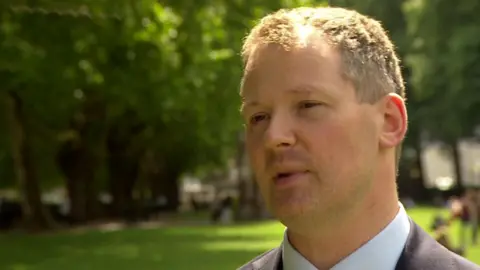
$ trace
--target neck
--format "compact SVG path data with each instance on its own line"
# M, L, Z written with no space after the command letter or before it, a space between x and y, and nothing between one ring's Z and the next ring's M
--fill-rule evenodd
M325 224L319 225L315 231L307 233L288 229L287 232L288 239L292 246L318 269L329 269L373 238L380 232L394 219L398 212L399 208L395 180L395 173L391 179L377 178L369 195L351 211L334 224Z

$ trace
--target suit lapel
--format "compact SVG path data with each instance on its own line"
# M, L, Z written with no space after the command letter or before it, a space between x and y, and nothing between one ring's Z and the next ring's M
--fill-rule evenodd
M252 263L252 266L254 270L281 270L283 269L282 256L282 246L279 247L272 250L264 256Z
M440 245L422 229L410 219L411 230L404 249L400 257L395 270L412 270L416 269L435 270L442 270L453 269L452 255L442 246Z

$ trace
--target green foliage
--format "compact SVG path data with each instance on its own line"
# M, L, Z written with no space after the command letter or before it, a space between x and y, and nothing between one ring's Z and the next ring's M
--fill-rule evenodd
M107 118L95 126L97 130L91 136L91 148L98 149L98 138L106 127L121 120L125 113L133 111L141 124L145 127L142 133L135 137L133 149L153 149L183 171L192 172L201 167L223 166L229 157L234 155L238 133L241 129L239 110L238 87L242 69L239 53L243 37L256 19L279 8L306 5L325 4L325 1L259 1L255 0L235 1L198 1L115 1L111 0L93 1L45 1L29 1L2 2L0 37L0 77L3 83L0 96L12 91L19 95L25 105L28 132L34 134L31 138L35 151L36 166L46 171L42 176L57 179L56 172L47 172L55 167L53 162L59 143L68 137L79 135L69 129L73 119L82 119L82 109L92 96L106 107Z
M326 5L326 1L291 0L275 1L244 0L230 1L155 1L151 0L133 1L45 1L28 1L2 2L0 17L0 80L0 99L9 91L17 92L25 104L28 128L35 151L37 166L45 170L54 170L53 159L61 139L75 134L70 128L73 117L79 117L88 100L93 98L103 105L108 114L105 119L98 117L94 132L90 136L92 149L101 149L98 138L107 127L121 120L126 112L135 112L137 121L145 127L135 140L132 151L151 149L186 173L224 165L228 158L234 156L238 135L241 130L239 111L238 85L243 72L239 54L243 38L254 22L266 14L285 7ZM480 122L480 115L474 111L480 102L479 55L480 37L474 33L480 32L479 4L471 0L463 0L453 6L448 1L398 0L385 2L377 0L359 1L335 0L333 5L350 7L379 19L387 29L397 46L400 57L405 60L405 78L407 82L411 131L428 130L435 139L450 141L462 136L470 135L474 126ZM2 128L0 135L1 141L8 142L8 132ZM9 143L3 143L0 152L9 154ZM9 161L3 157L2 169ZM58 179L54 171L51 178Z
M426 106L419 108L419 115L426 131L428 130L432 138L449 142L455 141L460 137L471 136L475 127L480 122L480 118L475 111L480 105L479 80L480 65L479 58L480 38L477 34L480 30L480 19L478 15L480 4L475 1L467 0L457 1L454 6L449 2L444 0L434 1L410 0L405 3L404 10L408 20L408 35L412 41L407 62L412 69L412 82L415 86L415 97Z

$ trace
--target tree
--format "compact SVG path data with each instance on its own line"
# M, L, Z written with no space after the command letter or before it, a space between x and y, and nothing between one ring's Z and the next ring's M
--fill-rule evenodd
M408 1L405 6L405 13L408 19L408 33L412 42L407 61L412 70L412 82L415 86L414 96L424 105L418 109L418 115L422 124L422 130L428 133L430 140L441 141L448 145L454 158L457 177L457 184L462 185L462 176L460 172L460 161L457 146L457 141L462 138L472 136L475 128L479 123L479 117L474 111L480 104L480 95L477 90L480 83L478 79L480 38L475 34L480 30L478 14L480 6L476 1L463 0L453 5L447 1Z

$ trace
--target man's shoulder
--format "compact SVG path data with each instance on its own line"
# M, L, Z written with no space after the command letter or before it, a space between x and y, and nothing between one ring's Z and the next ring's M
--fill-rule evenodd
M268 264L272 264L272 265L276 263L275 260L277 259L277 255L279 254L281 249L278 247L265 252L254 258L250 261L239 268L236 270L269 270L274 269L274 266L270 267L267 268Z
M474 262L469 261L464 258L457 255L458 254L453 254L455 260L458 267L456 268L463 270L480 270L480 266L473 263Z
M475 264L460 256L452 252L441 245L411 220L413 227L398 263L396 269L401 270L421 269L428 270L480 270L480 266ZM281 262L281 246L270 250L258 256L236 270L275 270Z
M434 269L463 270L480 270L480 266L475 264L463 257L449 250L443 246L438 243L434 243L436 244L436 248L431 250L433 256L428 256L424 259L436 259L438 267Z
M477 265L460 256L449 250L440 244L416 224L411 220L412 228L408 240L397 265L397 270L412 269L421 269L444 270L480 270L480 266Z
M453 252L443 246L437 242L436 244L435 242L436 248L431 251L436 253L435 256L431 256L434 258L440 258L445 259L445 265L447 269L464 270L480 270L480 266Z

